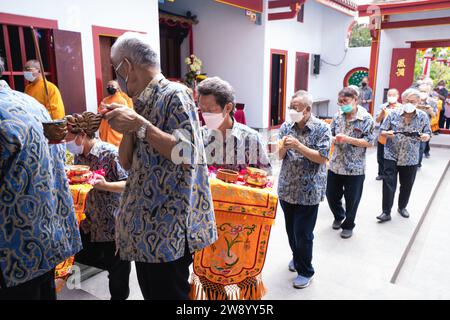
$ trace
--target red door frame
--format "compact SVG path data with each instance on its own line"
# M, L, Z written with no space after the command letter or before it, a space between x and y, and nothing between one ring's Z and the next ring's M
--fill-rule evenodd
M101 65L100 40L100 36L119 37L124 33L133 30L128 30L112 28L100 26L93 25L92 29L94 55L95 70L96 84L97 98L97 102L99 105L103 97L102 98L103 87ZM137 30L132 32L138 32ZM139 33L145 33L144 31Z
M277 128L281 127L281 123L280 125L272 126L271 122L272 100L272 94L271 96L272 88L272 55L274 54L283 55L285 58L284 73L283 100L285 105L286 103L286 99L287 77L287 71L288 55L288 51L284 50L275 49L271 49L270 52L270 73L269 94L269 118L268 120L270 129ZM285 110L284 111L285 107L283 104L282 109L282 119L285 120L284 118Z
M298 86L297 77L298 67L297 62L297 58L301 57L302 56L307 56L308 58L308 66L306 80L306 91L308 90L309 86L309 70L310 54L305 52L296 52L296 63L295 74L295 78L294 91L296 91Z
M0 24L3 24L3 28L0 32L3 32L5 46L7 67L8 71L4 71L4 75L9 77L9 82L12 88L15 89L14 76L23 75L23 72L15 71L12 70L12 60L11 51L9 40L9 35L7 29L7 25L13 25L18 27L20 44L20 48L22 60L22 64L24 65L26 61L26 55L24 38L23 27L33 26L33 27L41 29L58 29L58 20L45 19L27 16L3 13L0 13ZM50 68L50 72L45 72L45 75L51 75L53 82L56 77L56 71L54 68L54 57L50 55L49 60ZM46 38L50 35L46 34Z

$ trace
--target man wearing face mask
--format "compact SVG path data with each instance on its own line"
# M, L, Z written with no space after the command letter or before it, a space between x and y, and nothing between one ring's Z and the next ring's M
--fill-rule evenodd
M372 147L376 137L374 131L374 122L372 116L362 107L358 105L358 97L356 91L347 87L340 91L338 100L340 105L340 109L331 122L330 126L334 144L334 151L330 162L327 181L327 198L329 206L334 216L334 220L332 228L336 230L342 229L341 234L342 238L347 239L352 236L358 207L362 194L365 177L366 157L366 149ZM345 197L345 210L342 205L342 198Z
M122 260L135 261L137 276L144 299L161 300L189 300L190 285L189 280L189 267L192 262L192 254L214 243L217 239L217 231L210 188L208 180L208 169L204 160L204 148L201 138L198 116L194 102L186 86L168 80L161 74L158 55L151 46L147 35L131 32L127 32L118 38L111 49L111 59L117 75L119 84L123 91L133 98L135 110L116 104L109 105L105 117L113 129L124 134L119 150L120 161L124 168L129 170L129 178L122 198L116 226L116 244Z
M359 94L359 98L361 105L362 106L368 111L370 111L370 104L372 101L373 90L369 86L369 81L368 77L364 77L362 80Z
M128 105L128 101L124 98L119 90L119 86L116 80L110 80L107 85L107 91L109 95L103 99L99 107L98 108L98 112L101 112L104 108L105 105L110 105L114 103L121 105ZM99 136L101 140L112 144L119 147L121 141L123 136L122 134L112 129L106 120L102 119L99 129Z
M206 126L202 127L202 132L206 153L208 165L212 165L216 167L239 171L249 166L264 169L270 173L270 165L265 146L260 135L254 130L245 125L237 122L234 118L235 102L235 98L233 89L229 83L217 77L213 77L202 81L198 86L197 90L199 95L198 102Z
M379 106L375 114L375 131L378 136L377 151L378 173L376 180L382 180L384 177L384 147L387 139L380 134L380 127L384 120L391 111L401 106L401 105L398 101L399 97L399 93L397 89L393 88L388 90L387 95L387 102Z
M117 147L105 142L96 139L94 134L82 132L77 134L69 133L66 138L68 151L74 154L74 165L88 165L92 171L105 170L105 177L100 176L87 197L85 211L86 219L82 221L80 226L83 249L75 257L75 261L104 270L109 272L109 287L112 300L126 300L129 295L129 276L131 269L131 264L127 261L121 261L119 255L116 254L115 235L115 220L119 206L121 194L125 188L126 181L128 176L126 171L120 165Z
M420 110L424 111L428 116L430 120L430 126L432 120L437 114L438 110L437 103L431 96L432 88L431 83L432 85L432 81L430 78L424 79L425 83L419 86L420 96L420 100L417 106ZM429 141L425 142L421 142L419 153L419 162L418 167L420 168L422 165L422 161L424 154L426 158L430 158L430 146Z
M65 115L65 111L64 106L60 92L58 88L54 84L47 80L46 79L48 93L48 97L45 89L44 82L39 61L35 60L29 60L24 67L24 76L26 80L30 82L25 88L25 93L33 97L40 103L45 106L53 120L62 119Z
M282 162L278 185L278 194L285 217L285 225L292 254L292 259L289 263L288 267L291 272L297 272L297 276L293 283L294 288L302 289L309 286L315 272L312 264L314 231L320 202L324 200L326 187L326 164L329 156L331 139L329 126L311 114L313 99L308 92L301 90L294 94L289 107L290 121L283 123L280 129L279 136L280 140L278 154L279 158Z
M376 218L382 223L391 220L391 211L397 186L397 176L399 177L400 185L400 192L398 202L398 213L405 218L409 218L409 213L406 209L415 179L419 160L419 153L420 143L429 141L431 136L431 131L429 118L424 111L417 109L420 99L420 92L415 89L407 89L402 95L403 106L391 112L381 126L381 134L387 138L384 155L385 161L385 177L383 180L383 213Z

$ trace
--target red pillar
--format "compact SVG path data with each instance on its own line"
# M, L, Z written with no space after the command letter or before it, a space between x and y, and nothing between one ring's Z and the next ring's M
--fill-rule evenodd
M379 54L380 42L381 30L377 29L371 31L372 40L371 47L371 51L369 71L369 85L373 91L373 101L370 105L370 111L372 115L374 111L374 106L376 91L377 74L378 70Z

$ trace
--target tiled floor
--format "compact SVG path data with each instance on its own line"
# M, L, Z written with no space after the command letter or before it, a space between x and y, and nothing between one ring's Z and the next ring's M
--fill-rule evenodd
M432 209L436 216L428 214L426 222L401 272L396 285L389 282L426 206L450 158L450 149L432 147L430 159L425 159L422 167L418 173L408 209L411 214L411 219L405 219L394 213L392 221L382 225L378 224L375 217L381 213L381 198L382 182L375 180L376 172L376 149L371 149L368 153L368 167L363 195L358 214L353 238L346 240L340 239L339 232L331 229L333 218L325 200L320 206L319 217L315 231L314 264L316 271L315 279L309 288L301 290L294 289L291 283L295 275L287 270L287 264L290 259L290 252L284 228L284 220L281 208L279 208L275 225L272 230L268 254L263 272L263 276L268 292L264 299L421 299L450 297L443 289L450 287L450 279L448 245L450 241L450 223L448 194L450 190L448 183L443 185ZM109 299L107 276L105 271L81 283L81 290L63 290L58 299ZM131 292L130 299L143 299L133 270L130 281ZM450 145L450 136L445 137L438 136L442 140Z

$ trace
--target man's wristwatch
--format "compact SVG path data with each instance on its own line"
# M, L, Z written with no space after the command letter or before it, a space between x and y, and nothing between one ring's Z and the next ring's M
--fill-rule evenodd
M147 139L146 138L146 134L149 123L147 122L146 122L136 131L136 135L138 139L143 140Z

